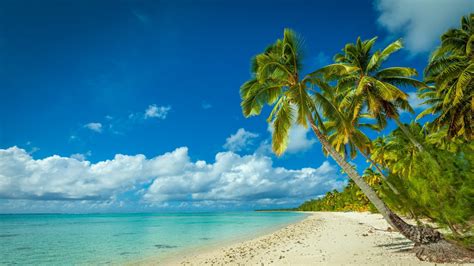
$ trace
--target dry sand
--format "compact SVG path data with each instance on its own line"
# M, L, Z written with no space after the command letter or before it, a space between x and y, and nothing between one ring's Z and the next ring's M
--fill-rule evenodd
M275 232L250 240L232 244L223 247L204 250L194 253L181 254L160 262L156 261L150 264L177 265L272 265L313 265L320 264L324 265L345 264L358 265L362 264L383 265L410 265L429 264L418 260L411 251L412 243L396 232L387 231L388 225L379 214L348 212L344 213L324 212L315 212L303 220L294 224L289 225Z

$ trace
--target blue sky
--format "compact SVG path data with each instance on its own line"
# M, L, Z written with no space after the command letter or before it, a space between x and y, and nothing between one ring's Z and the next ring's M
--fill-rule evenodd
M325 158L315 138L304 128L292 129L290 150L279 159L268 152L269 130L264 116L244 119L240 109L239 86L250 77L249 59L281 36L284 28L290 27L305 38L305 72L330 62L333 55L348 42L354 42L357 37L368 38L379 36L378 47L403 37L407 48L395 55L388 64L416 67L421 73L430 50L437 45L440 34L450 27L457 26L460 17L474 10L474 3L468 0L366 1L92 1L55 0L34 1L19 0L0 2L0 212L51 212L229 210L295 206L305 200L342 186L345 180L332 160ZM357 159L358 168L364 168L364 160ZM405 122L414 117L404 113Z

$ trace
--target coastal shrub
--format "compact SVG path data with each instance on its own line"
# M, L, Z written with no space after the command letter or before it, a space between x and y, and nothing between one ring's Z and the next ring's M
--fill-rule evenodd
M388 175L388 179L401 194L397 195L382 186L383 196L389 206L415 218L427 218L441 227L448 228L452 233L452 237L456 239L471 239L474 234L473 224L474 220L474 146L472 142L466 142L454 149L443 149L435 145L431 145L425 142L425 151L421 152L417 151L407 156L407 148L403 149L386 150L387 158L394 158L384 162L392 172ZM397 135L397 131L392 133L399 138L404 138L401 134Z
M433 142L433 134L427 134L419 124L413 123L408 128L412 134L422 141L425 151L419 151L400 129L396 129L386 137L374 140L383 151L383 156L373 156L375 161L384 167L387 180L396 189L396 193L382 180L381 175L369 168L364 171L364 177L389 207L415 220L427 219L441 227L448 228L452 233L449 237L471 247L474 243L474 148L474 144L470 142L453 142L448 145L444 142ZM346 187L340 192L335 190L320 198L304 202L296 210L305 211L376 211L373 206L353 182L349 181ZM424 133L426 137L420 138Z

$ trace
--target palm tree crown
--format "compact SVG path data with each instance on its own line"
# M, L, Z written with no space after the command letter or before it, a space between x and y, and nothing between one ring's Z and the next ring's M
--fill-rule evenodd
M286 150L289 130L296 117L296 123L307 127L307 116L311 114L314 109L314 105L306 89L305 80L300 80L299 76L302 67L302 63L301 41L295 33L291 30L285 28L283 39L278 40L267 48L264 52L254 57L252 61L252 79L243 84L240 90L242 101L241 106L245 117L261 114L262 107L266 104L274 105L272 112L268 118L268 122L271 122L274 129L272 141L272 148L277 155L281 155Z
M464 136L466 140L472 139L474 131L474 98L473 100L474 89L474 13L461 19L461 27L458 29L451 29L442 35L441 40L441 45L435 50L425 71L425 81L434 85L420 90L418 95L426 100L425 103L432 105L420 114L417 119L429 114L433 114L437 115L432 124L438 129L445 126L448 128L447 135L450 138Z
M373 129L377 129L377 126L369 123L361 123L359 118L367 117L367 114L362 114L354 119L352 117L352 113L340 108L340 103L344 96L336 93L336 89L328 84L324 84L321 81L319 84L320 92L314 92L314 101L318 110L319 110L324 118L323 124L321 125L323 129L328 136L328 140L335 149L344 157L349 157L352 159L356 157L358 150L365 155L370 154L371 145L371 141L360 129L365 127Z
M427 85L413 78L417 73L416 69L405 67L392 67L382 68L384 62L388 59L390 55L404 47L400 39L390 44L381 50L372 51L377 37L363 41L359 37L355 43L350 43L345 46L342 51L334 57L336 63L333 65L351 67L351 71L338 76L336 75L329 76L330 79L337 81L337 87L338 93L344 95L340 106L352 113L353 122L358 120L362 111L366 112L373 118L377 120L380 129L385 127L387 118L395 120L398 126L408 134L409 133L399 119L399 110L414 112L408 101L408 95L398 87L401 86L422 88ZM320 71L326 76L328 71L324 69ZM416 143L417 147L422 150L421 144ZM414 144L417 141L413 139Z

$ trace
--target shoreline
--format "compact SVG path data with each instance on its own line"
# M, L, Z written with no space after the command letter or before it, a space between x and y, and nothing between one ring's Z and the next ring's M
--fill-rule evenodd
M275 212L295 212L301 214L301 217L295 221L287 222L280 224L271 226L259 231L249 232L242 235L220 240L198 247L195 246L182 249L157 256L149 256L140 260L127 262L126 265L179 265L177 258L181 258L184 256L196 256L200 254L205 254L221 248L238 244L253 240L253 239L265 236L283 229L288 226L299 223L311 216L313 212L289 211L272 211Z
M388 225L379 214L348 212L303 212L309 215L299 221L268 230L246 239L235 239L214 245L178 252L162 258L152 258L131 264L140 265L201 265L205 264L218 265L266 265L270 264L279 265L341 264L404 265L435 265L431 263L419 261L411 250L414 245L397 232L387 231Z

